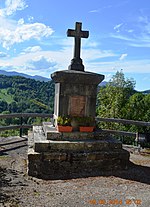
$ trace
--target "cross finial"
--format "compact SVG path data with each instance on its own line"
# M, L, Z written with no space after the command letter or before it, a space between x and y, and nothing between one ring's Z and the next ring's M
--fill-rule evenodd
M80 58L81 44L81 38L88 38L89 34L89 31L82 31L82 23L78 22L76 22L75 29L76 30L68 29L67 34L68 37L75 37L74 54L74 56L71 62L71 65L69 67L70 70L75 70L84 71L84 65L82 63L82 59Z

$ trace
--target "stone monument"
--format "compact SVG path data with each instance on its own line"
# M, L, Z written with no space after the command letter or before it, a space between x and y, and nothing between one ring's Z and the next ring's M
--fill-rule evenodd
M53 124L49 122L44 122L42 126L33 126L33 131L29 136L28 161L28 175L46 179L63 179L75 177L89 176L99 175L102 170L108 170L123 169L127 167L129 160L129 153L122 149L122 143L102 130L96 130L90 133L75 131L68 133L57 131L57 119L62 116L77 117L90 117L95 118L97 89L98 84L104 79L103 75L84 71L84 66L80 57L81 45L81 38L88 38L90 32L86 31L82 31L82 23L76 22L75 29L76 30L68 29L67 36L75 38L74 52L74 56L68 69L68 70L57 71L50 75L55 83L55 98Z
M75 30L68 29L67 34L70 37L74 37L75 39L74 52L74 56L72 60L71 59L71 64L68 68L68 70L54 72L51 76L51 77L55 82L55 97L54 114L54 118L56 121L58 117L59 116L67 115L76 116L88 116L95 117L96 107L97 85L104 79L104 75L97 74L84 71L84 66L80 57L81 38L86 38L90 35L88 31L82 31L81 29L82 23L76 22ZM56 122L55 125L57 125L57 120Z

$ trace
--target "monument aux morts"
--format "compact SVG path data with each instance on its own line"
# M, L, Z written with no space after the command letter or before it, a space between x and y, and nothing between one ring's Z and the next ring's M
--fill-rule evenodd
M81 132L76 128L71 132L60 132L57 127L59 117L85 118L89 118L95 119L96 111L96 106L97 86L104 78L104 76L96 73L86 72L80 55L81 51L81 38L88 38L90 32L82 30L82 23L76 21L75 29L68 29L67 34L68 37L74 37L75 42L74 47L74 56L67 70L57 71L50 75L55 83L55 96L53 124L49 122L43 122L42 126L33 126L33 131L29 134L28 149L28 175L46 179L64 179L76 177L100 175L103 170L107 170L126 169L129 161L129 153L122 149L122 143L102 130L96 129L92 132Z
M75 30L70 29L69 28L67 32L67 36L72 37L74 37L75 41L74 48L74 56L72 60L71 61L71 65L69 65L68 70L54 72L51 76L51 77L55 82L55 94L54 117L56 121L58 116L66 115L77 116L90 116L95 117L96 108L96 104L97 86L104 78L104 76L103 75L87 72L84 71L84 66L80 57L81 45L81 38L88 38L90 32L86 31L82 31L82 24L77 22L76 23Z

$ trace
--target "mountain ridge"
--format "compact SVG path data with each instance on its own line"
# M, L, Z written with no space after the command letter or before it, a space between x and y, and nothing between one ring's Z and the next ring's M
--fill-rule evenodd
M13 76L19 76L27 78L33 79L37 81L42 81L46 82L51 81L51 78L47 78L42 76L35 75L33 76L22 73L21 73L14 71L9 72L4 70L0 70L0 75ZM104 87L106 86L108 82L107 81L103 81L98 85ZM137 91L145 94L150 94L150 89L142 91Z
M11 76L19 76L32 79L39 81L43 81L46 82L51 80L52 79L41 76L36 75L34 76L29 75L22 73L21 73L14 71L9 72L4 70L0 70L0 75ZM100 86L106 86L107 82L105 81L104 81L100 83Z
M41 76L36 75L34 76L29 75L22 73L21 73L14 71L9 72L4 70L0 70L0 75L13 76L19 76L32 79L39 81L43 81L46 82L51 80L52 79Z

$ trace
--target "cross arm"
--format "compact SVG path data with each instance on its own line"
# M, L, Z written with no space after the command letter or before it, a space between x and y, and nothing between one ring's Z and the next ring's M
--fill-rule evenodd
M80 37L84 38L88 38L89 36L89 31L84 31L82 32Z
M67 36L70 37L75 37L76 33L75 30L71 29L68 29L67 32Z
M89 37L89 31L82 31L79 33L75 31L77 30L69 29L67 31L67 36L70 37L74 37L87 38Z

